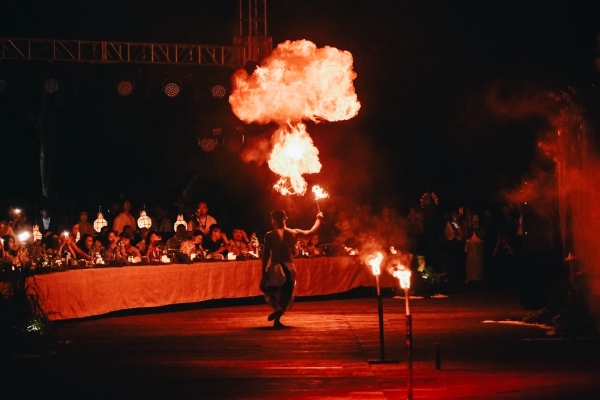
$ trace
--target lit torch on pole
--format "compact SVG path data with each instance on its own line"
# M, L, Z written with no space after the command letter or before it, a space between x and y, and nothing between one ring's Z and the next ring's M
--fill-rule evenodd
M312 188L312 192L315 194L315 198L318 209L318 212L321 212L319 203L319 199L321 199L329 197L329 194L322 188L318 185L314 185Z
M378 302L379 327L380 333L380 353L381 357L380 360L370 360L369 364L390 363L398 363L400 360L387 360L387 362L385 358L384 341L384 329L383 310L382 297L380 287L379 276L381 273L380 265L383 260L383 256L381 252L377 252L377 254L368 256L364 262L372 267L373 275L375 276Z
M408 374L407 379L407 399L412 400L413 396L412 395L412 320L409 305L409 294L411 271L402 265L399 265L399 269L395 270L393 274L394 277L398 278L401 288L404 289L405 295L406 321L406 334L407 356L407 370Z

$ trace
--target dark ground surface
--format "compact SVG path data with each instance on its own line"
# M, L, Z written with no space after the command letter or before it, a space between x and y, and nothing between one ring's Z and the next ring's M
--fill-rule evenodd
M270 309L259 298L234 301L209 302L151 310L122 312L89 319L66 321L55 324L59 344L50 356L23 356L0 360L0 399L402 399L407 398L407 361L405 303L403 298L388 296L383 299L385 359L399 362L380 364L368 362L381 359L381 349L377 299L364 289L359 296L339 296L298 300L282 320L287 328L274 330L266 319ZM524 309L514 292L478 286L455 291L445 298L410 299L413 327L413 399L593 399L600 393L600 338L563 339L550 336L544 327L509 323L505 321L519 321L533 313ZM436 369L435 344L439 344L440 369Z

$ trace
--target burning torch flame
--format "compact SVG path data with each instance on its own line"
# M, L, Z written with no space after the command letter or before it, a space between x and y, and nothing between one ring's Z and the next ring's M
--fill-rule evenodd
M365 260L365 264L366 263L372 267L373 275L377 276L381 273L380 269L380 265L383 259L383 256L381 252L377 252L377 254L368 256Z
M402 289L409 289L410 287L410 283L411 271L403 266L404 265L399 265L399 268L397 269L393 272L393 276L397 278L399 281L400 285Z
M237 70L232 79L233 89L229 101L236 116L247 123L257 122L264 124L277 121L279 126L272 138L272 151L268 159L268 164L272 171L281 176L280 181L273 187L281 193L304 195L307 187L303 174L320 172L321 166L318 157L318 152L301 121L307 119L317 122L346 120L355 116L360 108L352 82L357 77L352 68L353 59L351 53L331 47L317 48L315 44L306 40L287 41L277 46L269 57L250 75L243 69Z
M319 199L325 198L329 197L329 194L323 189L318 185L314 185L312 188L312 192L315 194L315 198L318 209L318 212L322 212L321 211L319 203Z
M312 191L315 195L315 200L317 200L330 197L329 196L329 194L322 188L318 185L315 185L312 187Z

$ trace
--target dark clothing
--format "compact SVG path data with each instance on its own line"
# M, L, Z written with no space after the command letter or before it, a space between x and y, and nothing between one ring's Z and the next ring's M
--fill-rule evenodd
M218 239L216 242L212 240L210 236L204 236L202 244L202 248L209 253L217 252L220 248L225 246L224 241L223 239ZM227 250L221 254L227 254Z

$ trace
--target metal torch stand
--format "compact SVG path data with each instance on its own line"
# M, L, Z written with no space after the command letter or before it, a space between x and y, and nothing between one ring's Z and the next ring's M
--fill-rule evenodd
M376 279L376 283L378 303L379 326L380 334L380 354L381 358L378 360L369 360L370 364L395 363L399 363L399 360L386 360L385 357L384 334L383 309L382 297L380 289L379 279L379 275L375 275Z
M406 334L407 356L407 400L413 400L412 379L412 318L410 313L409 302L409 298L408 289L405 289L406 320Z

